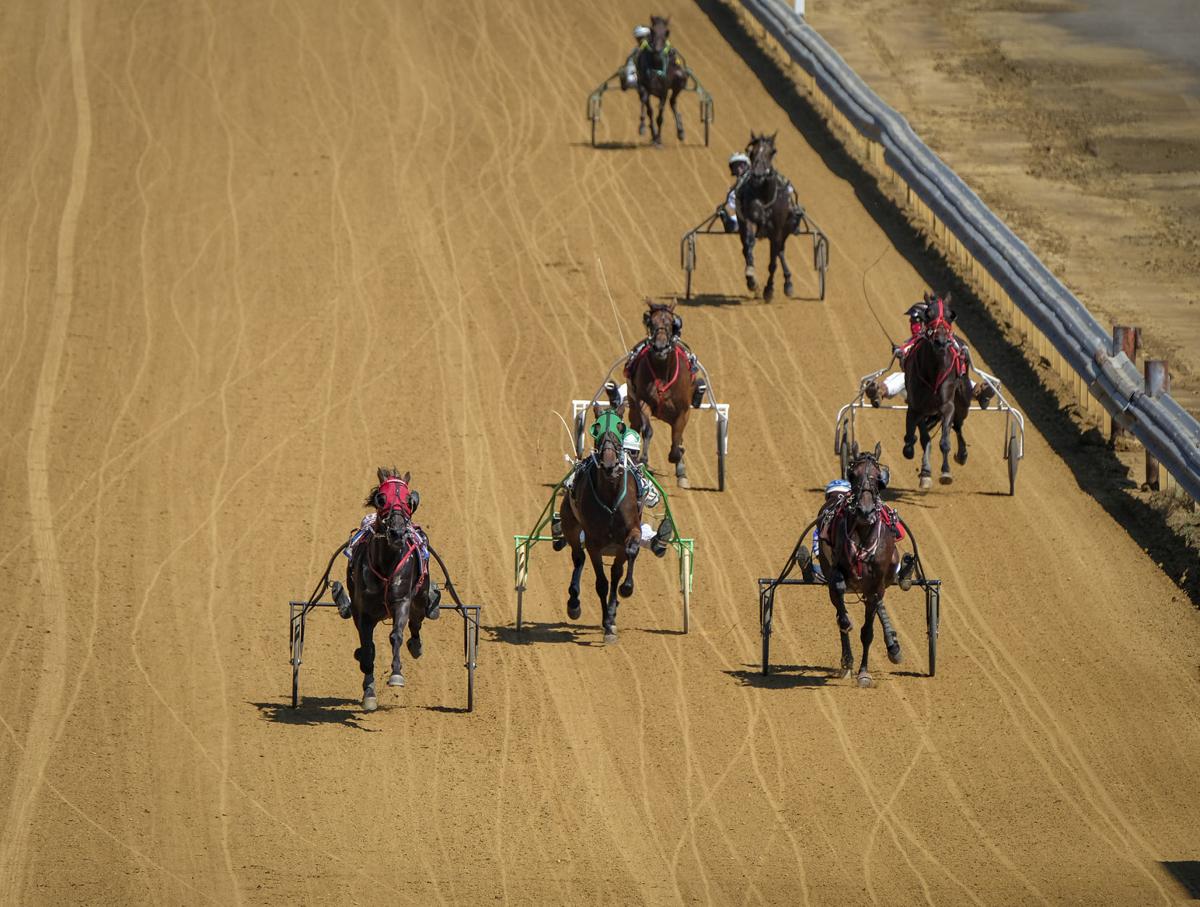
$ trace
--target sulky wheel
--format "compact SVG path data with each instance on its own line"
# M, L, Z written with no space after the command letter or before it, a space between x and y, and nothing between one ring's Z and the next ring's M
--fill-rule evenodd
M841 472L841 477L848 480L848 471L850 463L850 447L848 439L844 433L839 445L838 450Z
M926 586L926 601L929 671L929 677L935 676L936 670L937 641L940 616L940 586L936 585Z
M717 418L717 447L718 469L718 491L724 491L726 487L726 457L728 424L726 419Z
M302 657L303 639L303 617L299 620L291 620L291 653L292 675L291 704L292 708L298 708L300 699L299 688L299 674Z
M578 413L575 418L575 439L576 457L583 457L584 417L583 413Z
M760 626L762 638L762 674L766 677L769 673L769 645L773 612L773 604L774 588L768 588L760 593Z
M1018 439L1015 425L1010 430L1010 435L1007 446L1007 450L1009 489L1009 496L1015 495L1015 485L1020 456L1019 440Z

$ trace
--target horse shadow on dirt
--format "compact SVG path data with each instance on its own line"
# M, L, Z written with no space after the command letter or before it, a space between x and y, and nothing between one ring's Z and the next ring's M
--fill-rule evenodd
M587 647L594 646L597 642L586 635L597 628L564 622L540 623L524 621L522 629L518 630L513 626L484 626L484 631L488 633L490 641L522 646L538 643L570 643Z
M724 307L754 305L762 305L761 301L752 296L733 296L721 294L693 294L690 298L676 297L677 304L686 308L697 307Z
M632 150L645 147L648 148L652 146L640 142L620 141L599 141L594 144L586 141L569 143L574 147L580 147L603 151Z
M382 728L369 727L360 723L363 714L359 700L340 697L305 697L298 708L291 708L287 702L252 702L265 720L279 724L301 726L339 725L367 732L379 732Z
M761 666L746 665L743 670L728 670L723 672L744 686L765 689L817 688L827 685L834 675L834 668L827 666L784 664L771 664L771 674L765 675L761 674Z

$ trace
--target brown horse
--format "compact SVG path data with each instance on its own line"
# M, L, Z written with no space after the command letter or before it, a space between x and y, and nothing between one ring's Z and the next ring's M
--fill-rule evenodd
M653 145L661 147L662 124L665 104L669 102L675 121L678 140L682 142L685 136L684 127L676 105L678 94L687 87L688 73L678 52L669 43L669 18L651 15L649 46L638 53L635 60L641 106L639 121L639 134L644 134L647 120L649 120ZM651 106L651 97L660 100L656 119Z
M920 489L925 490L932 486L930 457L931 430L940 423L941 431L939 446L942 453L941 484L952 484L953 478L949 464L950 428L954 429L958 444L955 459L961 466L967 462L969 452L961 429L969 411L972 393L964 356L954 339L951 326L956 314L949 308L950 296L943 298L927 297L924 332L903 359L906 392L908 400L903 452L905 459L913 459L916 434L919 429L923 455L919 479Z
M424 618L437 618L437 595L433 592L427 569L427 542L422 531L410 520L418 499L416 492L409 489L410 473L400 476L396 470L380 468L377 472L378 483L368 495L363 505L376 509L376 519L367 537L355 545L347 571L347 589L350 595L351 611L360 641L355 657L364 676L362 706L367 712L378 708L374 674L375 647L373 640L374 629L379 622L391 618L393 627L389 635L392 647L392 663L388 686L404 687L400 653L404 624L409 628L408 648L414 660L422 655L421 627Z
M862 595L865 605L865 618L860 634L862 657L857 676L858 686L870 686L872 681L868 669L868 656L874 633L873 625L877 614L883 628L889 658L894 665L902 662L901 648L884 605L885 587L898 582L905 591L910 585L909 574L913 568L912 559L906 556L903 566L895 543L904 535L895 512L883 503L879 493L886 484L887 470L879 465L880 447L877 443L874 452L859 452L856 445L849 471L850 493L825 504L817 521L820 529L819 560L836 613L841 642L841 679L849 678L853 669L853 658L849 636L853 626L845 605L846 590ZM810 559L807 548L801 547L801 558ZM811 568L808 563L801 563L807 576Z
M683 435L689 418L697 381L691 370L691 358L679 335L682 329L682 319L675 313L675 305L648 302L649 308L643 317L648 333L648 342L627 366L630 426L643 436L642 461L648 463L648 447L653 434L651 416L671 425L672 440L668 461L674 465L678 485L683 488L689 487L684 456ZM643 409L643 404L648 408L649 417Z
M773 296L773 284L777 261L782 264L784 276L784 293L790 297L793 293L792 276L784 256L786 241L798 224L792 204L789 181L774 169L775 143L776 134L760 136L752 132L746 152L750 159L750 168L735 187L735 199L738 215L738 227L746 266L745 275L747 288L753 293L757 286L753 251L756 240L765 237L770 243L769 277L763 291L763 300L770 301Z
M595 588L600 602L605 643L617 642L616 621L619 595L628 599L634 592L634 566L639 549L641 520L636 480L627 466L621 442L626 426L622 420L624 407L602 411L597 404L593 411L598 421L593 425L595 449L582 468L576 473L561 514L563 534L571 549L573 568L567 603L568 618L575 620L581 616L579 592L586 551L595 572ZM604 555L612 555L611 577L605 578ZM624 581L617 585L625 571Z

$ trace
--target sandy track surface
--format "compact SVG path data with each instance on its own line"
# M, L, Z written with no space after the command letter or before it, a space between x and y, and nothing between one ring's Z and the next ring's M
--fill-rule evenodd
M4 903L184 903L533 901L823 903L1162 902L1183 893L1159 862L1197 859L1200 732L1196 613L1031 428L1017 497L1006 497L999 422L971 418L972 459L953 486L922 498L897 451L899 424L878 416L904 513L946 590L938 678L924 679L923 609L916 593L891 599L909 661L896 670L876 642L874 690L827 679L838 648L832 610L818 593L781 596L774 647L779 675L760 682L754 578L777 567L836 466L828 448L832 414L887 351L869 305L895 326L922 282L843 179L831 173L701 11L676 10L674 34L719 104L712 149L696 145L694 99L687 146L591 148L584 143L583 97L622 57L627 29L646 10L628 1L568 11L560 3L210 3L192 7L71 2L10 10L2 36L0 282L6 337L0 553L6 592L0 641L0 894ZM669 565L645 559L636 596L621 606L621 643L603 647L589 590L581 624L564 622L567 559L538 549L525 637L512 632L511 533L527 529L561 470L566 437L553 411L593 386L622 345L600 273L605 274L628 341L639 326L640 298L679 290L678 235L712 208L725 188L724 156L753 129L780 129L781 162L833 242L830 298L688 307L685 332L733 409L729 492L716 494L711 423L697 423L688 444L693 489L672 499L698 553L692 632L680 637ZM360 714L352 629L326 613L311 623L301 711L287 709L286 600L306 593L382 462L412 470L424 498L421 517L469 598L486 604L476 713L466 716L457 617L428 626L425 656L371 716ZM702 252L702 290L738 297L740 273L733 246ZM612 143L635 142L632 98L609 95L602 129ZM801 296L816 283L798 267Z

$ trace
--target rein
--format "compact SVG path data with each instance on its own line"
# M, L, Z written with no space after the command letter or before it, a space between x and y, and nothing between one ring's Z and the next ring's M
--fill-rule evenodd
M393 579L409 560L415 551L419 551L421 544L420 540L410 523L405 530L407 538L411 539L408 548L393 568L389 574L385 575L376 567L372 555L372 546L368 544L366 555L366 563L371 573L384 583L383 605L388 620L392 620L393 616L390 604L390 599ZM414 592L418 589L427 576L427 566L422 562L421 570L413 587ZM387 538L376 533L375 537Z
M598 494L595 478L595 468L588 471L588 482L594 501L607 511L610 517L618 511L626 496L628 489L627 475L622 470L621 485L621 492L613 505L609 506ZM595 453L602 450L603 446L593 453L591 458L594 467L598 466Z

